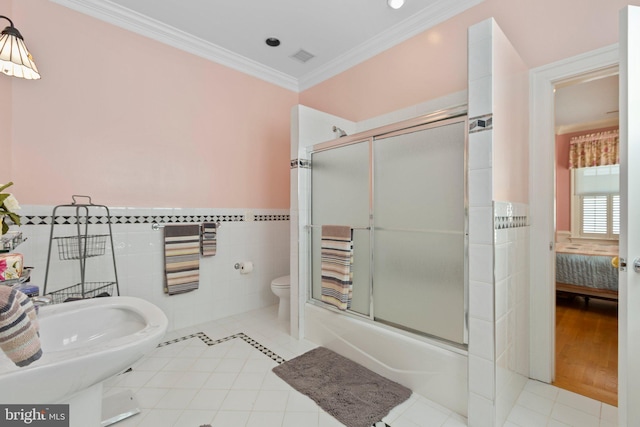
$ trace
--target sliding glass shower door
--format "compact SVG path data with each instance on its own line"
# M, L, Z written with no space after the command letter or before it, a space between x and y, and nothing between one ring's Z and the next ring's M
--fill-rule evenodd
M396 327L460 344L467 343L465 322L467 278L466 118L462 116L375 135L367 134L366 138L341 141L315 148L311 155L311 204L312 300L321 301L321 274L320 245L322 225L349 225L354 229L353 296L350 311Z
M464 342L465 280L465 122L459 122L406 133L401 133L376 139L374 143L374 209L373 287L374 315L376 320L459 343Z
M353 296L350 311L366 315L370 315L370 233L369 229L370 203L370 141L366 140L338 148L314 153L312 157L311 220L313 225L311 229L312 253L312 295L314 299L321 300L321 262L320 257L321 225L348 225L353 227L354 256L353 269Z

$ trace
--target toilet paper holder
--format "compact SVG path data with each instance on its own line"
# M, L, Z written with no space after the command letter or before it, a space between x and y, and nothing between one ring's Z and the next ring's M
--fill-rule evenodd
M252 263L249 261L244 261L246 262L236 263L234 265L234 269L239 270L241 270L245 264L250 264L248 265L252 266Z

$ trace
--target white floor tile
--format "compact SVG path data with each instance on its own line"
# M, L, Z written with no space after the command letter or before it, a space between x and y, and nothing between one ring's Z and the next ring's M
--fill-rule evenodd
M526 390L523 390L518 399L516 404L531 410L547 417L550 415L554 404L554 401L537 394L530 392Z
M222 390L200 389L196 394L188 405L188 409L201 410L218 410L221 406L228 392L227 390Z
M241 426L245 426L249 417L251 413L250 411L219 411L216 415L212 423L212 427L222 427Z
M210 410L185 410L180 416L177 421L175 425L178 426L193 427L197 427L203 425L210 424L213 420L216 414L216 411ZM120 427L119 425L116 427Z
M221 406L221 410L226 411L251 411L257 397L258 393L257 391L249 390L230 390L227 395Z
M142 420L138 425L140 427L173 427L181 414L183 410L165 409L152 409L146 414Z
M595 417L600 417L602 403L593 399L581 395L565 390L560 390L557 399L556 397L556 402L570 407L586 413Z
M407 420L424 427L441 427L444 422L449 418L449 414L436 409L428 405L421 401L417 401L403 413L399 417L394 423L395 424L402 420Z
M544 427L547 425L549 418L545 416L522 406L516 405L512 410L508 418L508 421L520 427Z
M194 397L197 393L197 390L170 389L157 403L154 408L163 409L181 409L187 408L189 404Z
M261 411L252 411L247 422L246 427L281 427L284 415L284 412L280 411L263 412Z
M259 391L254 404L253 409L255 411L280 411L285 412L290 391L268 390L263 391Z
M282 427L299 427L303 426L308 427L319 427L319 413L316 411L312 412L285 412Z
M233 373L227 373L213 372L204 383L203 388L212 389L222 389L227 390L231 389L233 384L237 378L237 374Z
M196 427L207 424L217 427L343 427L341 423L321 409L309 398L294 390L271 370L278 363L238 337L211 345L196 337L163 346L153 351L149 356L134 364L132 371L112 378L105 384L104 395L128 389L134 391L141 410L140 414L118 423L118 427ZM617 408L557 388L534 380L529 380L503 427L615 427L617 423ZM292 339L287 333L288 323L277 322L275 306L174 332L166 337L167 341L202 332L214 341L242 332L278 355L290 359L317 347L313 342ZM468 424L465 418L414 393L407 401L392 410L383 420L393 427L464 427Z
M552 411L551 418L569 425L577 427L599 427L600 422L599 417L594 416L577 409L556 402Z

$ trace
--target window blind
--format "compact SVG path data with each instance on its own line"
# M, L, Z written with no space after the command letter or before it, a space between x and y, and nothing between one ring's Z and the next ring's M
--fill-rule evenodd
M607 213L608 197L605 195L599 195L597 196L583 196L582 201L582 233L589 234L607 234Z

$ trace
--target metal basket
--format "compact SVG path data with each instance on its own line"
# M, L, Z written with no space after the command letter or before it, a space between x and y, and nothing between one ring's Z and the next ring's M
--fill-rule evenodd
M100 296L109 296L113 295L113 287L116 282L84 282L84 290L81 283L65 288L48 293L48 296L52 298L52 303L56 304L71 300L92 298Z
M77 260L85 257L83 253L86 246L86 257L92 257L104 255L108 235L104 234L102 235L96 235L56 237L54 238L57 242L59 257L62 260Z

